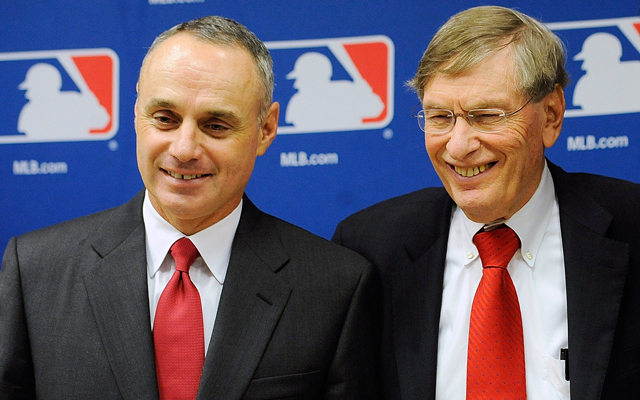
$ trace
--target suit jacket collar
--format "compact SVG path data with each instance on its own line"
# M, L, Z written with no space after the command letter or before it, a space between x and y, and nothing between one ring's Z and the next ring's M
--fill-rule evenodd
M235 237L225 284L223 290L213 334L205 362L198 398L240 399L250 381L293 288L277 277L276 272L285 266L290 258L279 241L274 220L257 209L245 195L241 219ZM84 281L91 306L93 310L107 356L123 398L157 398L158 394L147 287L144 226L141 213L144 190L126 204L108 212L103 224L88 239L90 250L81 262L86 266Z
M289 298L292 288L287 282L278 278L276 272L285 266L289 257L279 240L273 218L268 217L254 206L245 195L242 214L233 245L227 275L222 294L212 337L205 362L198 399L213 398L240 399L250 381Z
M84 283L106 354L111 366L115 379L123 398L137 399L158 397L152 334L151 330L147 282L144 227L142 219L143 190L123 206L105 212L105 218L88 239L90 250L81 256L81 261L86 267L84 275Z

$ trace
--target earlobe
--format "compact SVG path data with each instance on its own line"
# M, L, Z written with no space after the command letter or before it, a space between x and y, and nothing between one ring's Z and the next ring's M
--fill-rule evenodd
M266 151L275 138L277 132L279 113L279 103L273 102L270 107L262 122L261 128L259 134L259 142L257 152L258 155L263 155Z
M546 148L552 147L555 142L558 138L560 134L564 117L565 105L564 91L560 85L556 84L554 90L543 100L544 104L544 111L546 115L546 118L543 135L543 143Z

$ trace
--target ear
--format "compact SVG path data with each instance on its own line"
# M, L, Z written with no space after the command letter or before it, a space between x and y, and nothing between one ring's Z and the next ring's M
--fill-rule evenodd
M259 141L257 150L257 154L260 156L264 154L273 141L277 133L278 122L279 114L279 103L273 102L270 107L262 122L259 133Z
M546 148L552 147L559 136L562 126L566 104L565 103L564 91L560 85L556 84L554 90L543 99L543 111L546 115L546 119L543 132L543 143Z
M136 99L134 105L134 119L137 118L138 110L137 111L138 103L139 86L139 82L137 82L136 85Z

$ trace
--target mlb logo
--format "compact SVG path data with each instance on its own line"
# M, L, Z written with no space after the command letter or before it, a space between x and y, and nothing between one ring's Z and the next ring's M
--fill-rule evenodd
M0 88L5 105L0 114L5 123L0 131L0 143L24 143L105 140L112 138L118 132L119 114L119 59L116 53L110 49L94 49L62 50L4 53L0 53Z
M611 19L563 22L546 24L548 27L569 44L567 54L566 67L571 77L571 84L565 91L567 105L565 117L581 117L603 115L610 115L640 112L640 18L636 17Z
M265 43L274 60L274 70L276 81L274 100L280 102L281 110L278 134L288 134L345 131L385 128L393 120L394 84L394 44L387 36L372 36L269 42Z

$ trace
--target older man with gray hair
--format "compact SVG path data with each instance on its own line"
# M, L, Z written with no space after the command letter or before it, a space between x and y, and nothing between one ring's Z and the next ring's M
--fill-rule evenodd
M418 126L424 131L426 150L444 188L428 188L379 203L349 217L338 225L333 240L366 256L382 273L384 301L382 383L386 399L455 400L472 399L587 400L640 399L640 291L636 289L640 284L640 185L597 175L568 173L545 159L545 149L551 147L560 135L565 108L563 88L568 84L562 41L541 23L517 11L503 7L483 6L458 13L439 29L423 55L414 78L409 83L419 95Z

